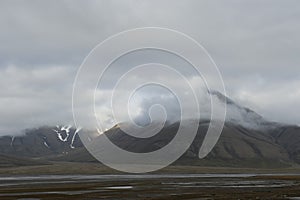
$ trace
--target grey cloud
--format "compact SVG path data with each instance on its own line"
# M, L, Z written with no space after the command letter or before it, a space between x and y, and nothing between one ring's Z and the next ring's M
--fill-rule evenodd
M111 35L127 29L146 26L158 26L176 29L190 35L206 47L220 68L229 96L242 105L245 104L271 120L300 124L299 99L300 59L299 55L300 49L300 2L292 0L284 1L271 0L263 1L257 0L241 1L200 1L196 0L180 1L76 1L5 1L0 1L0 89L0 106L1 120L0 129L8 132L13 127L16 131L24 128L58 122L67 123L72 121L70 106L72 85L77 69L84 58L94 46ZM112 79L117 75L112 72Z
M16 134L21 133L19 129L31 128L35 126L48 125L54 125L64 123L72 123L71 102L72 87L73 77L72 68L64 66L55 66L39 67L31 69L23 69L17 66L7 66L6 68L0 69L0 88L1 92L0 97L1 123L0 121L0 135L13 133Z

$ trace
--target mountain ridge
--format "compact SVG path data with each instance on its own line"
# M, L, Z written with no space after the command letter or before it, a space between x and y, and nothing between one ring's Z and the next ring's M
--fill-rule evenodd
M229 110L221 136L215 147L205 159L198 159L198 152L209 124L210 120L201 120L197 134L193 142L189 148L175 164L181 164L201 166L201 165L245 167L249 166L260 167L282 167L300 164L300 127L273 122L270 122L252 110L241 106L237 104L232 100L219 92L211 92L211 95L216 95L219 100L225 102ZM36 164L32 159L46 162L51 161L86 162L97 162L88 152L83 145L78 134L80 130L69 126L44 126L33 129L27 129L24 135L18 136L4 136L0 137L0 154L10 157L24 158L25 162ZM139 153L151 152L161 148L170 142L175 135L179 126L179 122L167 123L159 133L149 138L135 138L123 132L118 124L103 133L106 136L116 145L126 150Z

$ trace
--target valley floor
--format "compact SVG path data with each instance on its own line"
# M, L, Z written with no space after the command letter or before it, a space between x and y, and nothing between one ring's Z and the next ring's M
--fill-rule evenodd
M208 167L184 166L170 166L157 172L148 174L122 174L97 163L77 163L59 162L47 165L5 168L0 168L0 199L32 199L30 200L65 199L134 199L170 199L174 200L179 199L300 199L300 168L259 169Z
M1 177L0 190L0 199L6 200L15 199L27 199L36 200L41 199L45 200L52 199L76 199L80 200L85 199L147 199L151 200L162 199L168 199L172 200L181 199L299 199L300 195L300 175L272 175L230 174L186 174L130 175L71 175L11 177Z
M0 167L0 176L34 175L54 175L87 174L119 174L121 173L103 165L99 163L93 162L52 162L48 164L27 166L11 167ZM267 174L300 174L300 166L287 167L277 168L255 168L221 167L212 167L198 166L176 165L172 165L155 172L155 174L163 174L167 173L176 174L192 174L215 173L225 173L234 174L238 173Z

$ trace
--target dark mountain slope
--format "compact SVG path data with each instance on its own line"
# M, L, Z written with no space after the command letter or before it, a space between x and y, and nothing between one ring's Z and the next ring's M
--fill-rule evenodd
M288 153L290 158L297 163L300 163L300 127L296 126L283 126L285 127L281 127L275 130L271 133L277 143L287 150Z
M40 157L52 155L64 154L78 147L83 146L78 136L75 132L76 130L69 127L41 127L36 129L26 130L25 135L19 136L5 136L0 138L0 153L8 155L12 155L20 157Z
M220 166L253 167L281 167L290 165L294 162L291 158L288 151L284 147L279 145L276 141L270 134L245 128L231 123L225 125L223 132L217 144L213 150L205 159L201 160L198 157L198 153L208 126L208 123L201 123L199 127L198 133L193 143L184 155L176 162L177 164L192 165ZM118 127L114 128L104 133L110 138L110 140L120 147L129 151L136 152L148 152L156 150L168 144L175 134L179 124L175 123L163 129L156 137L152 137L147 140L130 137L122 132ZM68 155L60 155L62 156L52 158L53 160L68 161L75 161L79 162L86 161L90 162L94 160L85 148L79 148L75 151L71 151Z

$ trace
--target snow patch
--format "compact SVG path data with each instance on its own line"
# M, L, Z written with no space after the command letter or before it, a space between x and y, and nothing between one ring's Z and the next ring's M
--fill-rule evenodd
M13 141L14 143L15 136L12 136L10 146L13 146Z
M50 148L46 141L43 142L46 147L49 148Z
M73 150L75 147L74 148L73 144L75 140L75 138L78 133L81 129L82 128L78 128L78 130L77 128L75 132L74 132L70 146Z
M53 129L53 130L57 135L60 141L65 142L67 142L70 134L70 130L72 126L70 125L68 126L64 126L60 128L58 127L60 126L56 126L58 130ZM66 134L66 135L65 139L62 134L63 132L64 130Z

